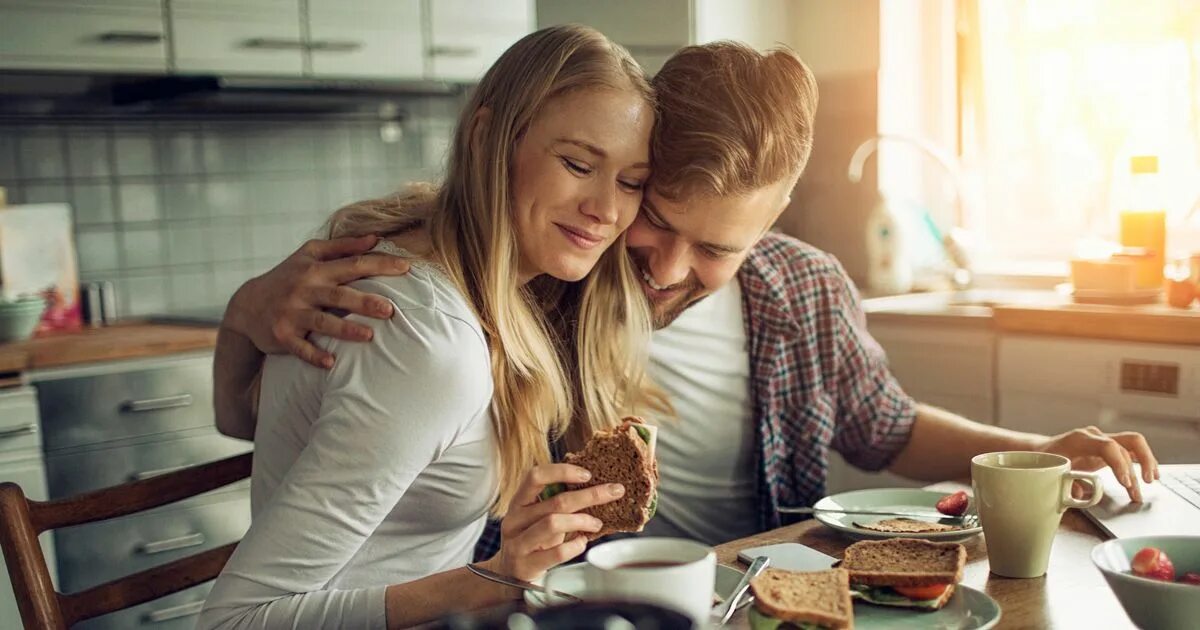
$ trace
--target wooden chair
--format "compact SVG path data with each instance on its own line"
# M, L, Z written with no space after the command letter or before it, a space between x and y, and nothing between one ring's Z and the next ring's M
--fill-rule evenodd
M248 477L251 470L251 453L236 456L141 480L58 500L45 502L28 500L18 485L10 482L0 483L0 542L22 619L27 629L63 630L81 621L144 603L211 580L219 574L238 543L232 543L105 583L77 593L65 594L54 590L45 558L37 536L47 530L104 520L143 511L210 491Z

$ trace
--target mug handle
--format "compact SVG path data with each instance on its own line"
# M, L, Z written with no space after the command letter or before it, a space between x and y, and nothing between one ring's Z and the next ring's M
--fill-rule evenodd
M1066 471L1061 478L1061 499L1060 503L1063 508L1074 508L1085 509L1097 505L1103 497L1102 485L1097 474L1088 472ZM1084 482L1090 489L1090 496L1085 499L1075 499L1071 493L1074 481Z

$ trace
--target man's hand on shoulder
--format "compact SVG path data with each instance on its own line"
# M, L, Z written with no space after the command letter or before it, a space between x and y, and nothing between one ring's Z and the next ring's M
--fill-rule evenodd
M310 332L351 341L371 340L372 330L326 311L332 309L380 319L391 317L393 309L391 303L383 297L357 291L343 285L365 277L402 275L410 269L407 261L390 255L373 255L368 253L378 240L375 236L328 240L310 240L273 269L246 282L233 296L226 310L222 326L247 337L261 352L278 354L289 352L318 367L331 368L334 361L333 355L318 348L307 339Z

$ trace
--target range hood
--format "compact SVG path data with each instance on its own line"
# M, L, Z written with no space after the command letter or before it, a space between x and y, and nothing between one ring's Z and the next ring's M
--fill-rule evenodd
M162 76L24 73L0 73L0 115L24 117L85 116L89 117L249 115L262 114L341 116L392 119L400 117L404 100L412 96L458 94L463 86L437 81L397 81L366 79L342 79L199 75Z

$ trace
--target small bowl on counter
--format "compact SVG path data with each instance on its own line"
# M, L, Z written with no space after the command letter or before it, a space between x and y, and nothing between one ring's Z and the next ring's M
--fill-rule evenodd
M1132 567L1134 556L1147 547L1159 550L1170 559L1177 577L1189 572L1200 572L1200 536L1146 536L1110 540L1095 546L1091 554L1093 562L1102 573L1112 590L1130 618L1139 628L1158 630L1193 630L1200 621L1200 585L1142 577L1133 573Z
M40 296L26 296L10 300L0 298L0 342L22 341L31 338L46 308L46 300Z

